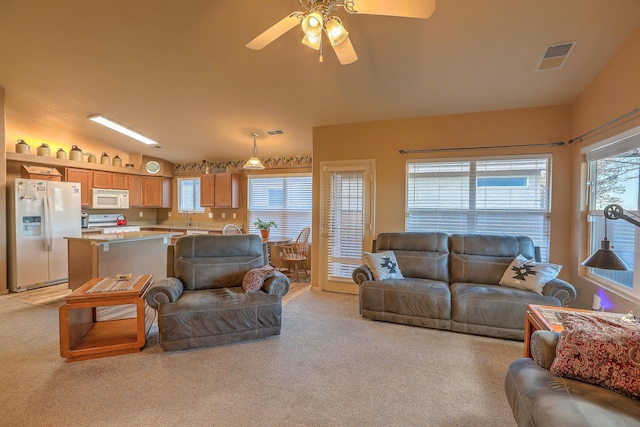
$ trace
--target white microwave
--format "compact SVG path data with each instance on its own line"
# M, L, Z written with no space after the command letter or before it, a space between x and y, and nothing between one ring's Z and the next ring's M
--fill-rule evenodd
M92 208L97 209L129 209L129 190L101 189L94 188L92 191Z

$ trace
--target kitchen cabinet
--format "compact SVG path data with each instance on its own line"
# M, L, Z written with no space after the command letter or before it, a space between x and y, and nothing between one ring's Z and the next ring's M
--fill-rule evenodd
M143 194L142 201L143 199L143 207L168 208L172 207L171 189L172 185L172 179L164 177L153 177L143 176L143 184L142 188Z
M112 189L116 189L127 190L129 189L129 185L128 183L130 178L128 174L114 173L112 175Z
M65 171L65 181L70 182L75 182L80 183L81 195L81 207L91 207L92 201L93 174L91 170L84 169L66 168Z
M200 202L201 206L220 208L240 208L240 174L236 173L221 173L219 174L210 174L202 175L200 185L201 192L200 197Z
M129 175L127 174L116 173L101 171L93 171L93 188L117 189L128 190L128 183Z
M138 175L130 175L128 178L128 182L129 198L130 208L137 207L143 207L143 177Z
M93 188L112 189L112 179L113 175L111 172L99 171L93 171Z

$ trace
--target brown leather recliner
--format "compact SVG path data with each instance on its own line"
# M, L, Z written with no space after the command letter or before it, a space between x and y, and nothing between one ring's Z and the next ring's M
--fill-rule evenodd
M247 294L242 287L243 278L248 271L266 265L266 259L261 238L256 235L189 235L177 240L174 253L174 276L154 283L146 296L147 303L158 312L158 324L161 344L164 350L178 350L215 345L279 335L281 330L282 298L289 290L290 283L287 277L276 271L273 276L265 280L261 290Z

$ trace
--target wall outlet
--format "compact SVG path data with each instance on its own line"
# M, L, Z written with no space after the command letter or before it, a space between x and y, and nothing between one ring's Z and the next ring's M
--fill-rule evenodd
M170 219L171 215L171 212L168 212L168 216Z
M211 212L208 213L208 218L211 218L209 219L213 218L213 213Z
M237 218L237 214L234 212L232 215L233 219L236 219Z
M142 218L143 216L143 212L139 212L139 217Z
M221 218L224 219L226 218L226 214L224 212L221 214Z

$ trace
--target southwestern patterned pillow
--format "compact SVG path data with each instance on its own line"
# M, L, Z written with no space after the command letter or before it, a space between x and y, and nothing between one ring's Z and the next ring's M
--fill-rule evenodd
M561 333L556 350L556 356L549 370L560 376L571 378L597 385L640 400L640 324L636 323L625 322L613 317L602 317L595 315L572 314L564 313L562 317L562 324L564 329Z
M518 255L511 263L505 271L499 283L500 285L523 290L527 290L541 294L545 285L551 280L557 277L562 267L560 265L547 263L539 263L532 260L529 260L522 255Z
M256 292L261 289L263 284L265 280L275 274L275 269L272 265L267 265L262 267L249 270L245 275L243 279L242 286L245 292L248 293Z
M363 252L363 257L366 264L373 274L375 280L402 279L403 277L397 262L395 255L393 251L386 251L382 252L376 253Z

